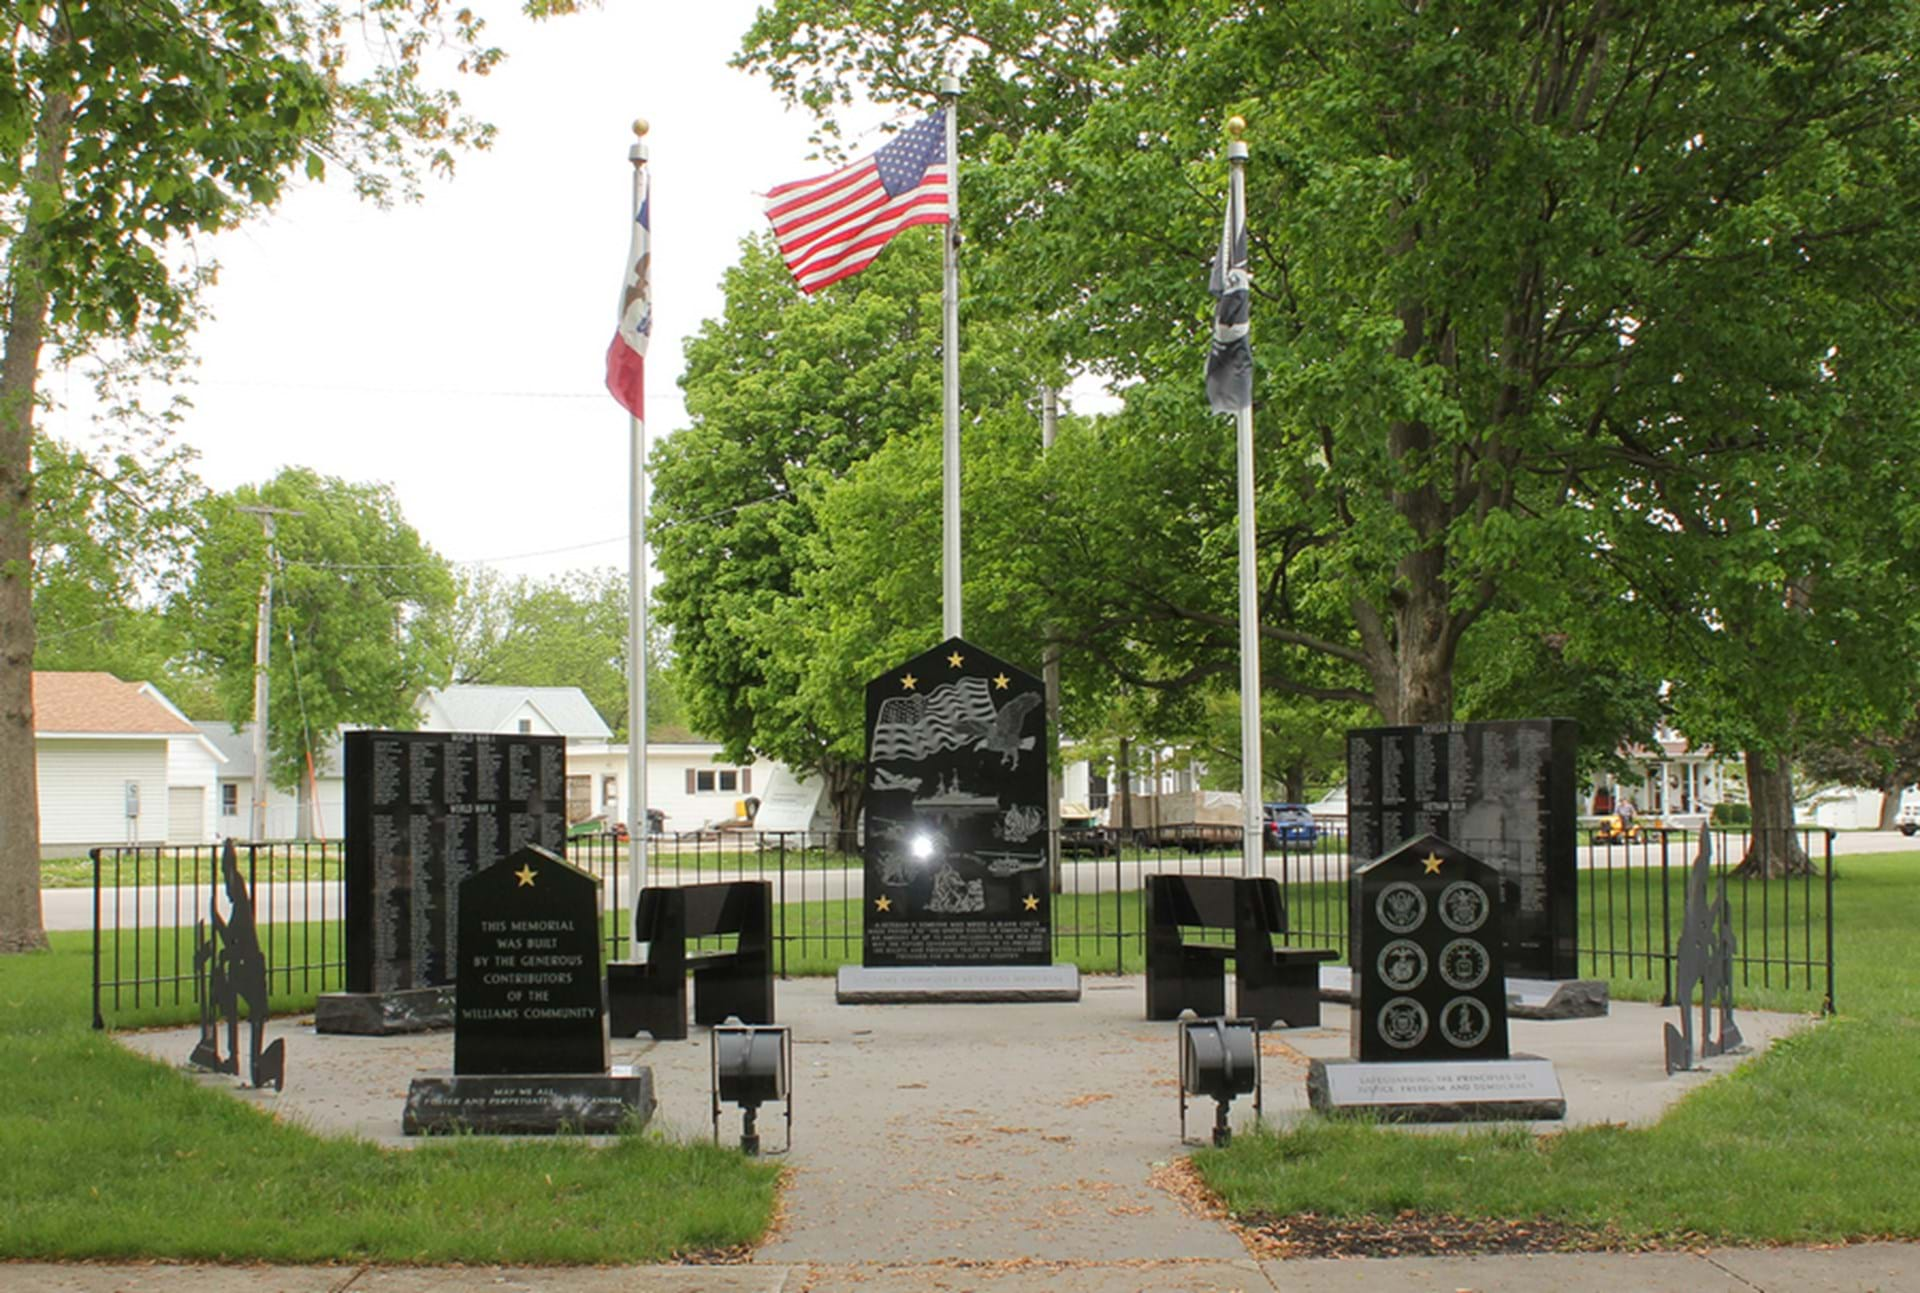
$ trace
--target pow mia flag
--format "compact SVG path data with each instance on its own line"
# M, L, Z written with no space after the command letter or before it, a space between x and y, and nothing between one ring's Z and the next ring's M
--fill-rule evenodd
M1206 383L1211 409L1219 413L1234 413L1251 406L1252 366L1249 338L1249 276L1244 213L1231 191L1218 248L1211 268L1209 288L1216 299L1215 322L1206 371Z

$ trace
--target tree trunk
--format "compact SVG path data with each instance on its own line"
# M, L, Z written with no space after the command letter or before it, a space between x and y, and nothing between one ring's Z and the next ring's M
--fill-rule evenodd
M1785 755L1763 755L1749 749L1744 758L1752 816L1752 833L1748 851L1734 874L1765 879L1810 873L1813 867L1794 830L1791 760Z
M32 435L39 360L44 340L50 298L45 283L47 225L64 204L64 166L71 128L71 97L64 89L46 93L35 128L35 155L27 216L14 242L7 277L8 311L0 357L0 955L40 949L47 945L40 901L39 832L32 682L35 635L32 612ZM57 45L67 41L64 23L57 23L50 39Z
M834 820L834 829L837 845L844 852L855 852L858 847L857 829L866 787L865 766L860 762L842 759L828 759L819 769L827 784L828 796Z
M1898 818L1905 786L1897 774L1890 773L1884 776L1881 783L1877 788L1882 796L1880 811L1877 829L1884 831L1896 830L1898 826Z

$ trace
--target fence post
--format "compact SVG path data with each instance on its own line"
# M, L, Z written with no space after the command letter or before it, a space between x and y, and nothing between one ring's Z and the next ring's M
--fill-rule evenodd
M1833 892L1834 869L1833 856L1834 832L1828 832L1825 837L1825 932L1826 992L1822 1010L1823 1015L1835 1014L1835 966Z
M105 1030L101 998L101 926L100 911L101 889L101 862L100 849L96 847L88 851L93 864L93 925L91 955L92 959L92 1027L96 1030Z
M1661 834L1660 865L1663 949L1663 986L1662 1007L1673 1006L1673 956L1670 903L1669 834L1663 830ZM1710 825L1703 826L1703 832L1712 830Z

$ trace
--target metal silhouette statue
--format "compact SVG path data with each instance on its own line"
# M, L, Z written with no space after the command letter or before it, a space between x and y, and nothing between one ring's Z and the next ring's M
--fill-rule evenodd
M255 1089L271 1084L278 1090L284 1090L285 1048L283 1039L262 1047L268 1012L267 966L256 933L254 901L239 871L235 847L230 839L222 850L221 866L231 914L223 920L214 904L211 932L205 919L196 923L195 975L201 1003L201 1036L189 1058L189 1064L238 1077L240 1005L246 1003L250 1033L250 1082ZM227 1040L226 1055L220 1054L219 1037L221 1021L226 1023Z
M1680 1027L1665 1026L1666 1071L1670 1074L1695 1067L1696 1052L1691 1010L1694 988L1701 989L1698 1058L1703 1059L1744 1049L1743 1038L1733 1018L1732 987L1736 941L1732 928L1725 876L1720 876L1718 893L1710 905L1707 896L1711 867L1711 838L1704 830L1688 881L1678 958L1674 1002L1680 1010ZM1713 1011L1718 1008L1718 1033L1713 1028Z

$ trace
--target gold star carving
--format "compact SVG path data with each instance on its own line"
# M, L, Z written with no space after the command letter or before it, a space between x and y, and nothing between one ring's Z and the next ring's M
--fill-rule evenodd
M909 672L901 680L902 687L906 690L913 690L916 686L918 680L914 675Z
M890 912L892 901L890 897L884 895L875 899L874 905L876 911L883 913Z
M1024 910L1031 912L1039 909L1039 900L1037 896L1033 895L1026 895L1023 899Z
M523 862L523 867L518 871L514 873L518 879L521 887L530 887L534 885L536 874L529 864Z
M949 666L955 669L962 667L964 659L960 652L955 651L948 658Z
M1444 861L1436 854L1430 853L1422 862L1424 869L1424 874L1438 874Z
M993 682L996 688L1002 690L1009 689L1011 679L1003 673L997 675L993 678Z

